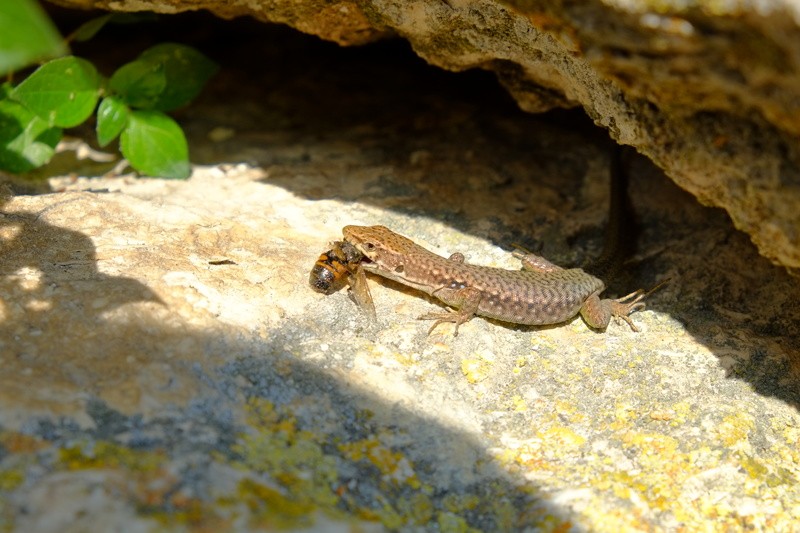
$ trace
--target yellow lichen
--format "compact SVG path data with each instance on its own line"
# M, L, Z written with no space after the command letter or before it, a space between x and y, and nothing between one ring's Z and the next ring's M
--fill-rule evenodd
M6 470L0 470L0 491L10 491L21 485L24 480L24 474L22 470L13 468Z
M636 447L640 456L640 460L645 460L649 463L660 465L668 464L674 459L679 447L678 441L674 438L670 436L657 433L635 432L627 432L623 437L623 443L628 446Z
M619 403L615 405L614 412L615 421L611 424L613 429L622 429L628 427L631 421L637 416L637 412L630 404L624 403Z
M471 384L476 384L486 379L490 374L492 366L490 362L481 357L475 357L461 360L461 367L462 373Z
M555 426L546 430L541 436L542 440L548 443L548 448L565 452L574 451L581 447L586 441L585 437L579 435L569 428L561 426Z
M566 418L570 423L578 423L584 421L586 418L586 414L573 403L565 400L557 400L555 403L555 411L558 416Z
M445 510L455 513L459 513L465 510L474 510L480 503L480 499L475 494L447 494L442 500L442 505Z
M736 454L739 460L740 465L750 478L764 481L768 487L773 488L780 485L794 485L796 482L796 478L791 472L784 468L776 467L775 472L771 472L770 468L762 461L742 452Z
M461 517L452 513L447 512L443 512L438 514L438 525L440 531L448 533L468 533L476 530L469 527L465 520Z
M435 507L428 495L418 492L408 497L401 498L398 502L398 510L406 516L411 519L411 522L417 525L423 525L429 522L434 515Z
M269 527L284 528L312 525L314 505L308 499L299 499L289 494L283 494L278 489L261 484L249 479L244 479L239 484L237 494L238 501L245 504L261 526Z
M140 473L144 473L158 471L165 463L168 457L162 452L135 450L118 444L106 441L100 441L90 444L76 445L58 450L61 465L69 470L80 470L96 468L122 468Z
M384 480L396 485L405 484L415 489L420 487L420 483L413 468L411 461L400 452L392 450L381 443L375 435L368 438L348 443L339 444L339 448L345 456L355 461L367 460L380 471Z
M724 446L729 447L747 439L750 432L754 427L754 421L751 416L743 412L736 412L725 417L722 423L717 426L717 438L721 441Z
M523 397L519 395L514 395L511 399L512 404L512 408L514 412L527 412L528 408L527 403Z
M339 498L334 491L333 486L337 479L337 473L335 459L324 453L319 443L320 438L312 432L299 430L295 418L287 412L278 412L270 402L259 400L249 402L249 420L255 429L254 433L242 436L239 443L233 449L242 456L242 465L245 469L265 474L275 481L297 505L307 509L317 506L327 509L333 509ZM269 492L270 497L276 498L282 494ZM251 487L255 491L258 487Z
M503 464L510 466L515 465L523 467L527 470L551 470L551 467L543 456L541 441L537 440L524 442L513 448L507 449L497 456L497 460Z
M672 409L675 413L675 417L672 421L672 426L677 426L683 424L688 419L692 409L691 404L687 402L678 402L672 405Z

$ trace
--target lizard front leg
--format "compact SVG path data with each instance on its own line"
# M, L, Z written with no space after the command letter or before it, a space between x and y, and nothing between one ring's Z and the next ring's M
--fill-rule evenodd
M459 325L469 320L476 314L483 296L480 290L470 287L464 287L454 293L453 303L450 305L457 310L434 313L430 313L417 318L421 320L436 320L427 332L429 336L440 323L451 322L455 323L454 337L458 335L458 329ZM431 295L436 296L436 290Z

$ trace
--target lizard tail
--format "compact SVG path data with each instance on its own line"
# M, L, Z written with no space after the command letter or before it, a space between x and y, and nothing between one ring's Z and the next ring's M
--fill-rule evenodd
M607 283L619 270L626 259L635 253L637 237L637 226L628 193L629 172L631 159L630 149L615 144L610 157L610 183L609 216L602 254L598 258L585 268L587 272L603 280Z

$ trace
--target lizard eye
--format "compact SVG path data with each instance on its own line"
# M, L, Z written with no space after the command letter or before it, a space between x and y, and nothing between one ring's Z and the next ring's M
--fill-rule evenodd
M398 273L399 274L404 272L404 266L402 265L398 265L398 266L394 268L394 272Z
M365 242L365 247L370 250L373 250L375 247L374 243L368 242L366 244Z

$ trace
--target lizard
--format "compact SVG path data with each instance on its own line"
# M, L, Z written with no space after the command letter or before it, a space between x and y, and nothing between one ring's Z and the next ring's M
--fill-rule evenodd
M606 286L600 278L580 268L563 268L538 255L517 250L512 254L523 262L521 271L467 264L462 253L454 253L447 258L438 255L383 226L362 226L348 225L343 228L343 238L363 255L360 264L364 271L389 279L418 290L440 300L455 310L425 314L419 319L435 321L429 330L428 335L440 324L450 322L455 323L454 336L458 334L458 327L476 315L522 325L545 325L562 323L580 314L589 327L605 331L612 317L622 318L635 331L639 331L628 315L645 307L644 299L669 280L663 281L649 291L639 290L618 299L600 298ZM617 150L612 157L612 207L609 226L622 226L624 215L613 211L624 211L626 198L623 186L627 178L620 162L620 154ZM612 272L621 261L614 257L621 247L617 235L606 238L606 250L595 271ZM621 233L620 228L614 227L611 232Z

